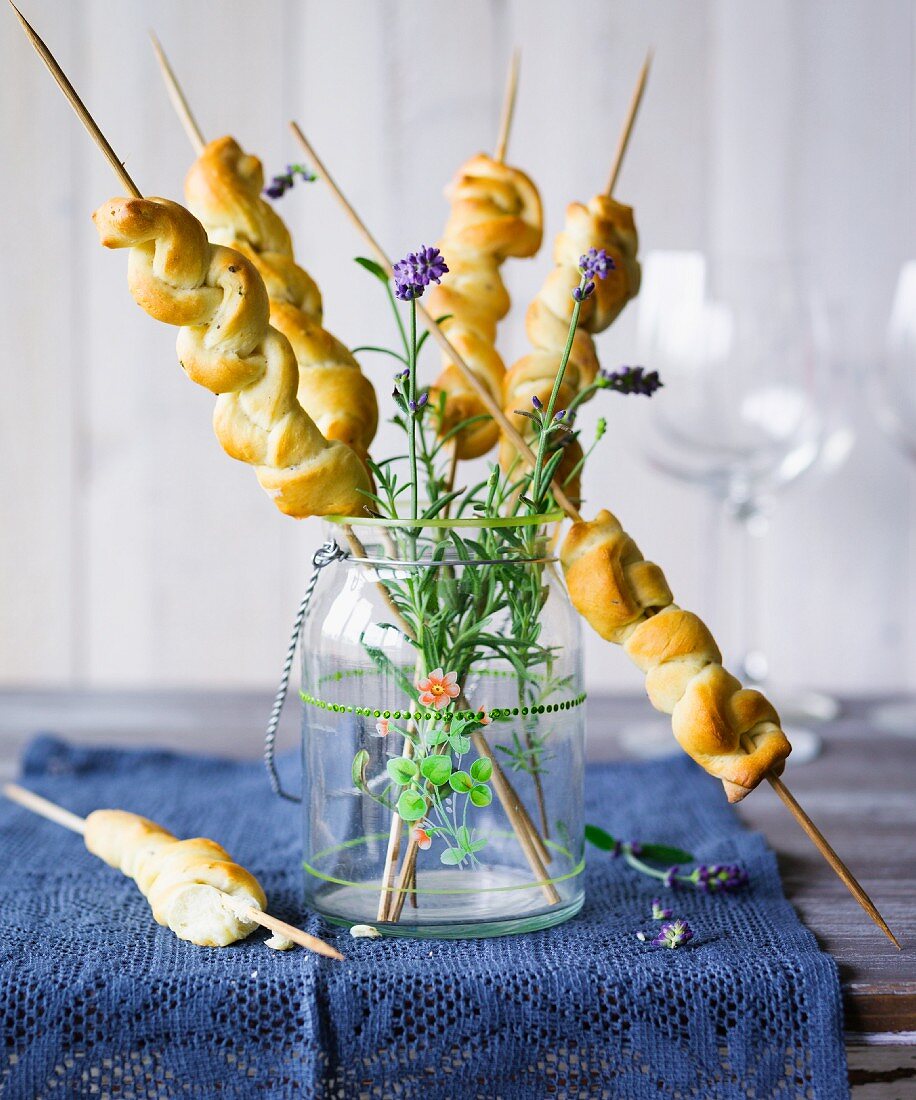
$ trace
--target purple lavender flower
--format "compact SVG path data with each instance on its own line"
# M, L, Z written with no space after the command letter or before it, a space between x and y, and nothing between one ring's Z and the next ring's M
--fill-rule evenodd
M543 405L541 401L536 394L531 398L532 404L536 411L540 411L543 409Z
M581 303L588 299L595 290L595 285L594 281L590 280L576 287L572 291L572 296L574 300Z
M438 248L430 246L422 246L419 250L409 254L393 266L396 296L401 300L410 301L419 298L431 282L439 283L442 277L449 270Z
M677 876L680 869L678 865L672 865L665 873L663 883L664 886L669 889L676 889L677 885Z
M646 372L642 366L631 367L625 366L616 371L601 370L599 374L603 387L625 394L635 394L647 396L651 396L663 386L657 371Z
M296 176L300 177L307 182L313 182L317 177L303 164L289 164L286 172L273 177L271 184L264 188L264 194L273 199L279 199L290 189L294 186Z
M694 934L688 923L679 919L664 924L656 936L651 942L656 945L674 949L688 942L693 938Z
M587 252L580 256L579 263L579 272L590 280L597 278L604 279L610 271L616 268L614 260L607 254L606 250L592 247ZM595 289L592 282L592 289Z
M749 882L746 870L740 864L714 865L705 865L701 864L690 874L690 880L700 890L704 892L728 892L742 888Z
M652 901L652 920L664 920L672 917L672 909L664 907L660 899L654 898Z
M394 375L394 377L396 382L404 382L409 378L410 374L410 368L405 368Z
M410 412L414 413L423 408L428 403L428 393L424 392L416 401L412 400L408 402L408 407Z

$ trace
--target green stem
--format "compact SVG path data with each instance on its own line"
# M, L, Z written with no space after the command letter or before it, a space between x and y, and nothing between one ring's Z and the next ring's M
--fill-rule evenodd
M418 472L416 450L417 417L416 402L417 332L416 301L412 299L410 313L409 374L408 383L408 414L410 419L408 444L411 475L411 519L418 519Z
M541 483L547 443L553 421L558 395L563 382L577 327L582 303L577 300L574 304L566 343L559 367L555 377L551 394L544 415L544 427L540 434L536 461L532 477L532 490L531 497L536 509L540 510L542 488Z

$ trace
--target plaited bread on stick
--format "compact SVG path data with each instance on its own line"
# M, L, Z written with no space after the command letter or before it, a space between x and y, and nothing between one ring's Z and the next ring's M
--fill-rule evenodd
M632 209L600 193L586 205L577 202L568 205L565 225L553 244L555 266L526 313L526 332L534 350L515 362L504 378L502 403L505 412L524 436L531 436L532 424L527 418L517 415L518 410L530 411L532 398L536 396L546 406L567 340L574 300L571 293L580 281L579 258L590 249L604 249L615 265L604 280L597 280L593 294L582 305L579 321L558 402L559 409L565 408L576 394L595 379L599 366L592 335L605 330L639 291L641 269L637 260L638 240ZM557 472L561 485L582 458L581 446L575 441L567 446L566 455ZM503 436L500 447L500 463L506 470L516 458L516 450L511 441ZM568 496L576 502L580 498L579 476L566 485Z
M506 369L495 345L497 324L509 311L510 299L500 274L500 265L509 257L530 257L539 250L542 237L542 212L540 198L534 183L521 171L479 153L460 168L446 192L452 206L439 247L450 269L439 285L430 289L427 308L434 317L450 316L441 326L471 369L498 401ZM463 378L448 355L443 356L443 370L431 388L434 401L438 391L446 394L443 434L465 419L488 415L485 406ZM476 458L490 450L499 438L499 426L489 417L465 428L454 438L458 459Z
M204 838L181 840L149 819L121 810L97 810L85 818L84 840L88 850L135 881L150 904L154 918L159 924L170 928L178 937L202 946L223 947L246 937L259 926L234 914L222 899L221 892L259 910L266 909L266 897L258 881L231 858L219 844ZM291 947L291 942L274 940L272 946Z
M212 243L228 246L242 252L256 267L265 283L270 301L270 323L290 340L299 368L298 399L326 438L345 443L365 458L378 427L378 408L374 388L349 350L322 326L322 299L316 283L294 260L290 233L271 205L263 199L264 174L260 159L245 153L232 137L223 137L210 142L189 170L184 187L188 208L201 221Z
M647 561L613 515L603 509L593 521L574 523L561 548L561 560L573 605L603 638L621 645L646 676L646 690L655 708L671 715L674 735L684 751L705 769L722 781L730 802L737 802L754 789L771 770L780 774L791 747L780 726L777 712L760 692L745 688L722 667L720 653L710 632L697 616L676 606L660 567Z
M365 511L366 497L359 492L370 488L369 478L359 456L343 443L327 441L297 400L299 376L295 357L288 339L269 325L269 301L263 280L250 260L230 248L210 244L203 226L182 206L164 199L116 198L100 206L93 216L103 246L130 249L128 283L135 301L158 320L180 327L177 345L179 361L190 378L218 395L214 417L215 434L228 454L255 467L258 480L282 512L295 517L332 514L360 515Z

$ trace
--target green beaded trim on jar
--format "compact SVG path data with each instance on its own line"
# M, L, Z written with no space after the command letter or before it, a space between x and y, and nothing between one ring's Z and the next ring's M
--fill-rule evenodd
M484 709L447 712L381 709L329 702L300 690L300 697L303 703L336 713L352 713L360 716L378 719L426 721L448 721L456 719L470 720L481 717ZM579 706L586 701L587 693L583 693L571 699L551 704L539 704L531 707L495 708L487 710L486 714L493 720L520 716L537 715L567 711Z

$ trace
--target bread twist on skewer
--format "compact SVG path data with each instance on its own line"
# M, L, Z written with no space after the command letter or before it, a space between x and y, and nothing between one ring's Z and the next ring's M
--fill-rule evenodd
M154 822L129 812L104 809L89 814L85 820L84 840L89 851L134 880L150 904L154 918L159 924L170 928L178 937L202 946L222 947L248 936L258 925L236 915L224 902L220 891L259 910L266 909L266 896L257 879L233 860L221 845L205 838L180 840ZM286 941L275 940L274 946L292 946Z
M579 321L558 401L558 408L564 409L576 394L596 379L599 365L592 335L607 329L628 302L639 292L640 268L637 258L638 240L632 209L600 193L587 204L573 203L568 206L565 225L553 244L555 265L526 313L526 332L534 350L518 360L505 375L502 400L504 411L524 436L531 436L532 424L527 418L517 415L518 410L530 411L535 395L546 406L566 343L574 304L571 291L580 283L579 258L590 249L604 249L614 265L604 280L597 280L592 295L582 304ZM566 455L559 468L558 477L561 485L582 459L582 449L575 440L566 446ZM516 448L504 435L500 447L500 463L506 470L516 458ZM566 487L569 498L577 502L581 493L578 474Z
M264 282L251 261L233 249L209 243L204 227L181 205L164 199L112 198L92 215L105 248L130 248L128 283L135 301L157 320L180 327L177 344L178 359L189 378L218 395L214 416L216 437L229 455L254 466L259 481L281 511L295 517L332 514L362 515L367 499L359 492L370 488L369 476L357 454L343 443L327 441L297 400L299 377L295 356L287 338L269 325L269 302Z
M479 153L460 168L446 192L452 206L439 247L450 269L439 286L431 288L427 307L434 317L450 316L441 326L472 371L499 401L506 368L495 346L497 324L509 311L510 299L500 274L500 265L509 257L530 257L539 250L542 237L542 212L539 194L533 182L521 171ZM485 407L448 356L444 354L442 371L432 387L433 400L440 391L446 395L443 435L464 420L488 414ZM458 459L471 459L487 453L497 441L500 427L489 417L463 429L454 437Z
M575 523L566 537L560 555L571 599L575 607L604 639L620 644L645 675L647 693L655 708L671 715L674 735L685 752L723 783L730 803L741 800L772 770L780 774L791 747L780 726L776 710L758 690L746 689L722 667L720 653L710 632L697 616L676 606L660 566L646 560L615 517L603 509L593 521Z
M339 340L322 327L322 302L319 290L311 276L294 262L290 232L270 204L263 199L264 174L260 159L244 152L232 137L223 137L208 143L185 177L185 195L189 209L201 221L211 242L236 249L248 258L262 276L270 301L270 321L291 343L299 368L298 399L327 440L344 442L365 459L378 426L378 406L373 385L362 373L356 359Z

